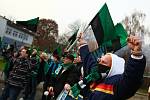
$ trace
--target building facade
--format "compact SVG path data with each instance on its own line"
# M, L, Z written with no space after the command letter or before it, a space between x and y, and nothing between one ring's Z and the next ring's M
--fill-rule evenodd
M1 43L1 47L4 47L8 45L9 43L9 45L13 45L18 48L23 45L32 45L34 34L33 32L27 29L20 26L9 20L4 17L0 16L0 31Z

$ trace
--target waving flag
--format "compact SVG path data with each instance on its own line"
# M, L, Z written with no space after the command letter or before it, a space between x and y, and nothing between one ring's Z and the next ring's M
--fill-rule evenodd
M89 47L90 51L92 51L96 49L101 45L109 40L110 40L116 37L114 25L107 6L105 3L102 8L100 10L92 20L89 24L89 26L86 32L85 31L85 36L86 40L91 41L87 43L89 43Z
M100 10L92 20L89 24L89 25L83 36L88 43L89 49L91 52L96 50L101 47L103 51L105 48L105 52L115 51L122 47L122 45L126 45L124 43L126 40L127 34L122 25L120 24L116 24L118 25L114 26L113 21L109 12L109 10L106 4L107 3L105 3Z
M115 25L115 33L117 36L115 38L104 43L103 44L103 45L99 47L99 48L92 52L94 56L94 57L96 61L98 56L99 57L104 54L108 52L115 52L119 50L125 46L127 45L127 41L126 40L128 35L126 30L124 28L122 24L121 23L117 23L119 24Z
M25 21L16 21L17 24L30 30L34 32L38 31L37 30L38 23L39 21L39 17Z

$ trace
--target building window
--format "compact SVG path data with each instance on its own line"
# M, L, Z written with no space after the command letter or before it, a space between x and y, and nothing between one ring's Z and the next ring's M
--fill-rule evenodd
M23 39L27 41L28 40L28 36L29 35L25 34L23 35Z
M23 34L21 32L19 35L20 40L21 39L23 38Z
M12 29L7 27L6 32L6 34L11 35Z
M20 33L19 36L20 39L25 40L27 41L28 39L28 35L26 34Z
M18 36L18 32L17 31L13 31L13 36L16 37Z
M28 35L25 35L24 39L27 41L28 39Z

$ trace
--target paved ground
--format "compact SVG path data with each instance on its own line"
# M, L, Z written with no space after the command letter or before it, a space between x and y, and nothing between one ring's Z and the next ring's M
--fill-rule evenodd
M42 93L42 89L40 87L43 85L39 85L39 86L37 90L36 97L35 95L35 100L41 100ZM4 87L4 84L0 82L0 94L1 96L2 91ZM19 98L22 96L20 94ZM18 99L18 100L19 100L20 99Z
M136 95L129 99L130 100L148 100L148 96L146 95L134 94Z

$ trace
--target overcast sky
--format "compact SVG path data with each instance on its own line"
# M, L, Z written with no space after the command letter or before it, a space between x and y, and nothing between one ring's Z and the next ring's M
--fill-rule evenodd
M110 13L115 24L125 18L125 16L129 15L135 11L135 10L144 12L146 15L146 19L145 23L148 28L150 24L150 0L0 0L0 14L1 16L5 16L8 18L16 21L17 20L28 20L36 17L52 19L56 21L57 24L58 22L59 32L60 34L63 33L68 26L68 24L70 24L79 19L80 19L85 22L86 21L87 23L91 21L91 20L99 10L105 2L107 3Z

